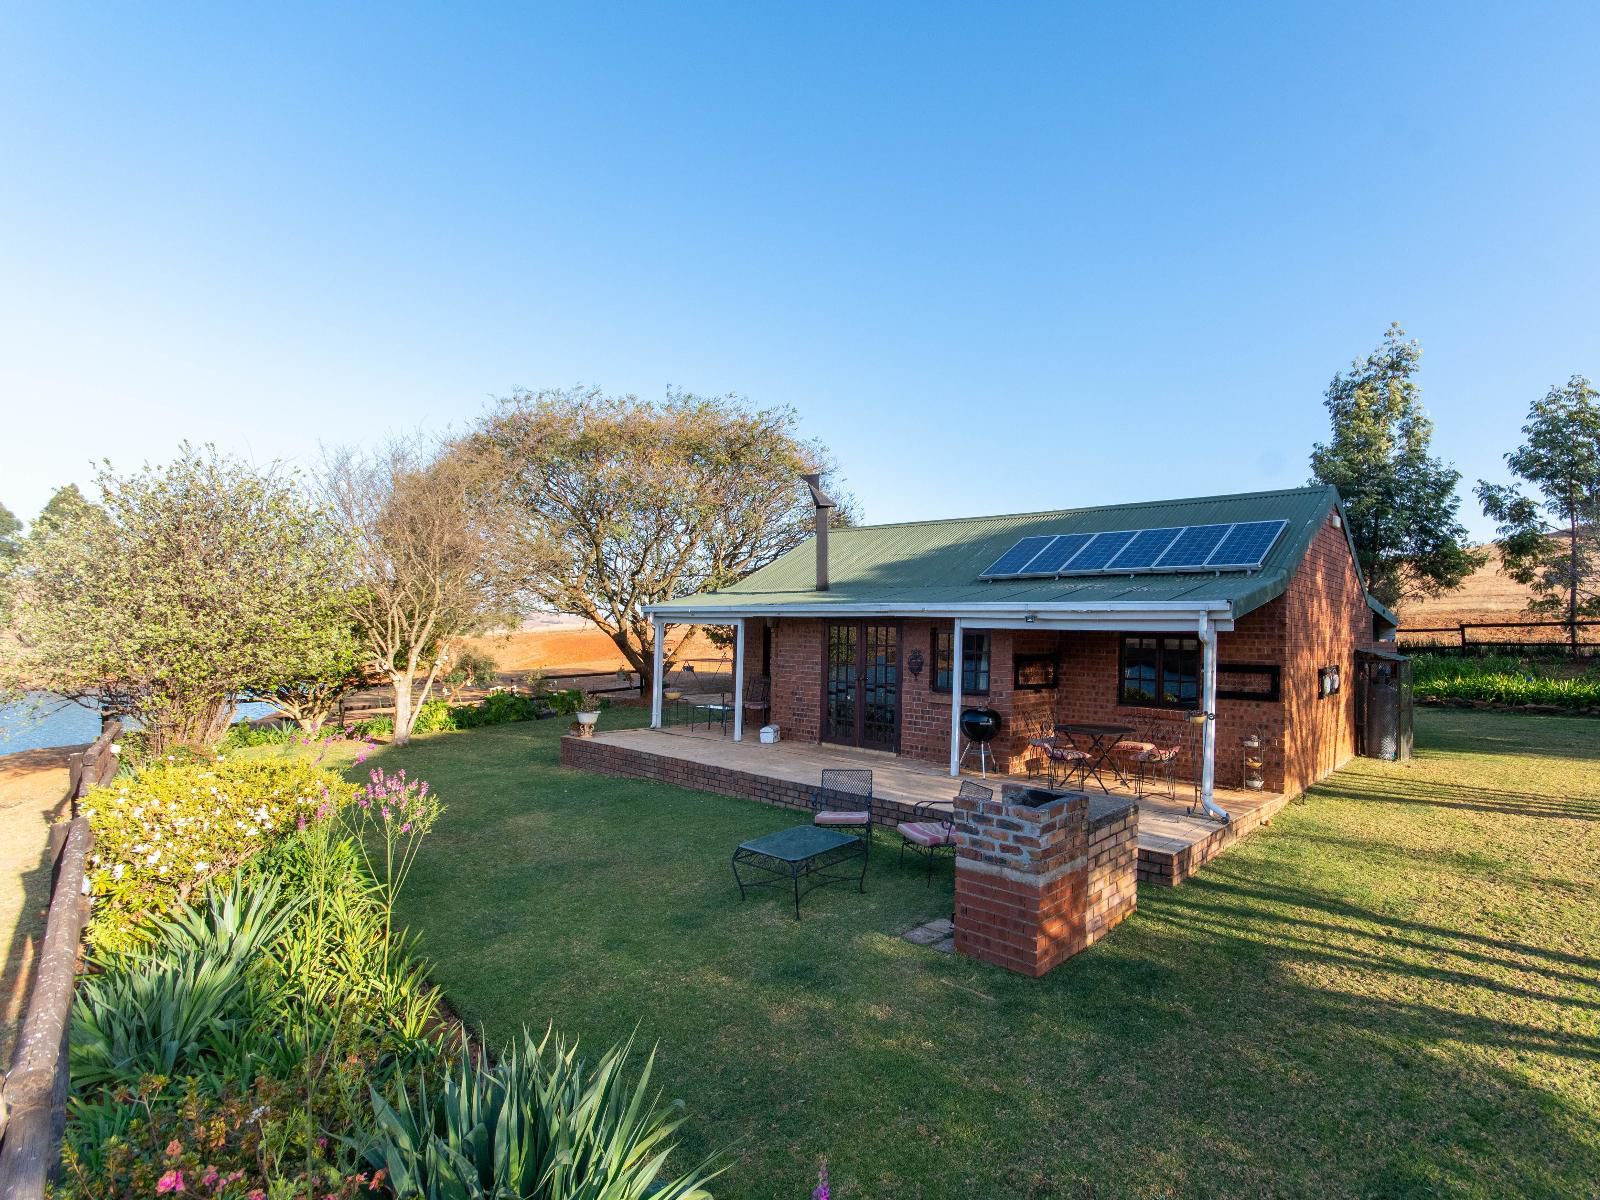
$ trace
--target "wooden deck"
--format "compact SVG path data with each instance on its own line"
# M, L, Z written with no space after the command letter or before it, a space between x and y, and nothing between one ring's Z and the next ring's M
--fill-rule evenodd
M590 738L563 738L563 761L581 769L670 782L787 805L799 804L825 768L866 768L874 771L874 796L888 816L897 818L919 802L948 800L955 788L950 775L934 766L890 754L831 745L783 742L765 746L752 736L738 743L715 730L672 727L599 732ZM1139 801L1139 877L1142 882L1171 885L1181 882L1222 850L1270 820L1290 798L1281 794L1218 789L1214 798L1233 818L1227 826L1186 813L1191 785L1179 783L1177 801L1147 796ZM991 780L1023 781L1023 776L989 776ZM980 778L970 770L962 778Z

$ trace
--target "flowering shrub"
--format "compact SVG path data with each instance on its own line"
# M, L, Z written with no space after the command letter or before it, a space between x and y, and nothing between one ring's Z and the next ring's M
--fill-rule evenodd
M230 1084L214 1095L197 1079L171 1081L154 1075L87 1104L78 1102L63 1150L64 1175L55 1194L67 1197L151 1196L202 1197L206 1200L263 1200L311 1195L347 1200L360 1195L379 1200L386 1195L383 1174L363 1169L338 1139L306 1134L305 1096L287 1083L262 1075L245 1089ZM345 1092L360 1095L373 1083L370 1057L352 1056L339 1060L336 1070L312 1097L312 1109L324 1119L340 1119Z
M94 902L90 939L98 951L126 943L138 919L185 903L211 878L230 872L256 853L310 822L326 818L355 797L355 788L318 763L301 758L236 759L220 755L215 761L163 760L91 792L81 804L96 839L87 877Z

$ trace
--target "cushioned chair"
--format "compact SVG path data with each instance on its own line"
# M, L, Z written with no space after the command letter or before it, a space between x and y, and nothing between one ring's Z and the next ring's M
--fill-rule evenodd
M1043 751L1047 772L1047 786L1054 788L1070 783L1075 774L1081 776L1086 768L1089 758L1087 753L1069 746L1060 745L1054 736L1030 739L1029 745Z
M897 828L902 837L900 852L901 861L907 849L926 858L927 883L931 883L931 877L935 858L945 850L953 857L955 850L954 824L943 812L949 802L923 801L914 806L914 817L912 821L899 823ZM958 793L958 798L981 801L993 799L993 789L968 781L962 781Z
M1155 744L1134 758L1136 795L1141 796L1151 793L1151 782L1158 779L1164 781L1166 798L1176 799L1174 775L1176 762L1182 751L1182 744Z
M771 681L767 676L760 676L750 682L744 692L743 707L746 725L753 722L763 726L767 721L770 710Z
M859 829L870 855L871 827L872 771L857 769L824 769L820 786L812 792L811 801L814 812L813 824L832 828Z
M1122 782L1132 784L1139 795L1143 756L1152 752L1157 748L1157 739L1148 727L1140 727L1136 733L1117 742L1107 756Z

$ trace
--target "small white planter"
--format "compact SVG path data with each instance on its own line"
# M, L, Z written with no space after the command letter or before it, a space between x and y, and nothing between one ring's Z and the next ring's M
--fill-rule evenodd
M599 718L601 712L597 711L580 711L575 714L577 720L581 725L591 727L595 725Z

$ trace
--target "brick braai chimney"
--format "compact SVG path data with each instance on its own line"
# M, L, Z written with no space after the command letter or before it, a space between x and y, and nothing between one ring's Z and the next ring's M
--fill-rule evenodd
M815 510L816 528L816 591L829 591L828 533L831 510L837 506L821 489L820 484L822 476L819 472L801 476L810 491Z
M1138 810L1131 800L1003 784L997 799L979 800L958 797L954 802L957 851L955 945L959 953L1037 978L1106 934L1136 907Z

